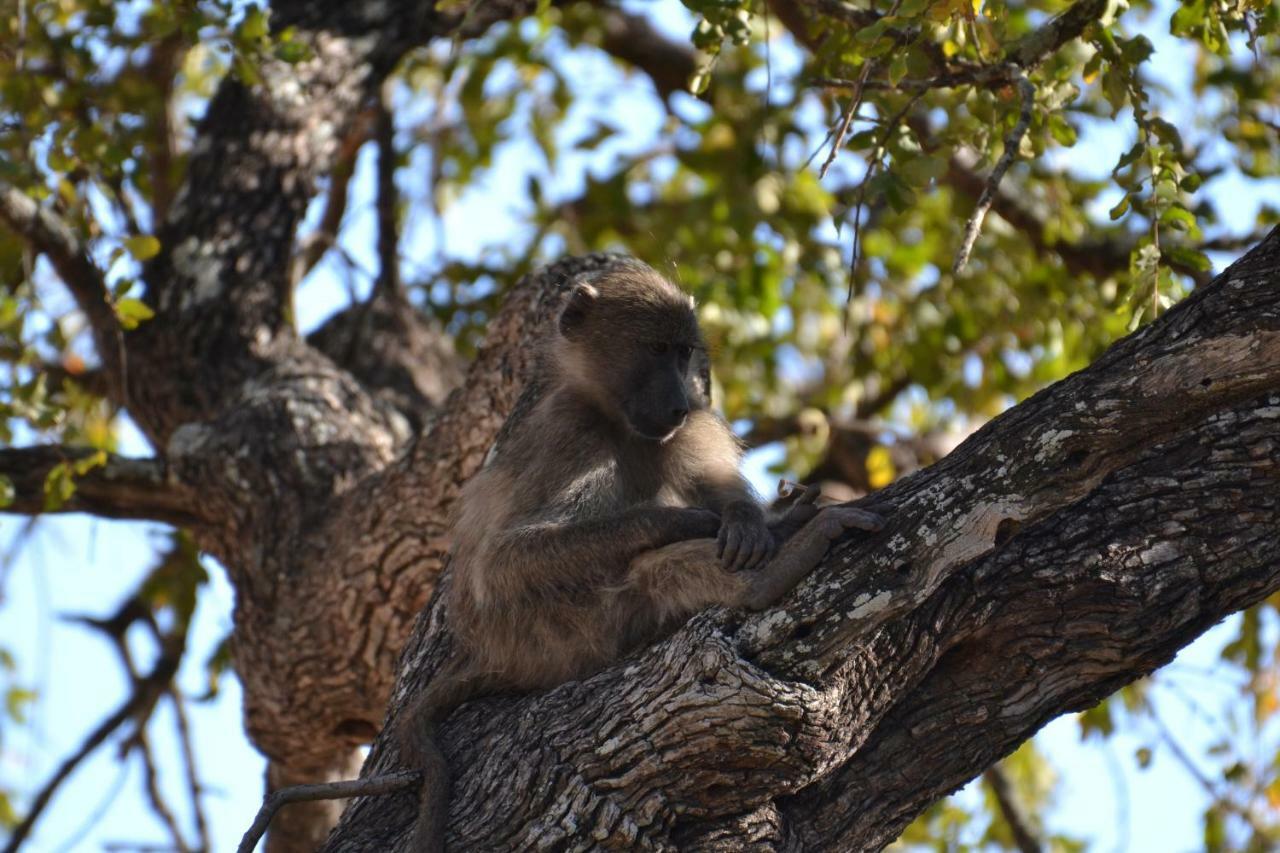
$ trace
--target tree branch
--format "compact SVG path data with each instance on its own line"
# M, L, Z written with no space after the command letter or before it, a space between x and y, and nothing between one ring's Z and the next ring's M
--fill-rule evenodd
M199 525L203 517L196 496L171 478L164 463L155 458L130 458L106 454L102 464L94 464L82 475L73 475L75 492L61 505L49 506L46 496L46 479L57 466L84 463L87 467L98 452L86 449L56 446L0 449L0 475L8 480L13 488L13 498L0 512L27 514L51 512L83 512L106 518L155 520L181 526Z
M696 54L687 41L681 42L670 39L654 28L645 16L634 14L603 0L589 0L589 2L567 4L562 24L567 34L578 39L590 32L599 31L599 47L614 58L640 71L650 78L657 93L665 102L678 92L689 93L688 83L697 66ZM706 93L697 97L706 100Z
M1020 107L1018 119L1004 141L1004 150L988 177L965 228L961 244L953 263L952 272L958 274L965 268L987 212L990 208L1003 177L1019 150L1023 138L1030 124L1036 93L1034 87L1023 74L1018 73L1015 80L1020 99Z
M1008 827L1021 853L1042 853L1043 848L1028 818L1019 802L1013 786L1001 766L995 764L983 773L983 777L996 799L1000 813Z
M372 135L372 116L368 110L357 118L351 131L346 137L329 173L324 210L315 230L305 236L292 258L290 269L291 287L297 287L336 243L347 208L350 182L353 176L360 149Z
M171 686L168 694L174 709L176 731L182 754L185 772L184 776L197 834L197 850L209 852L212 848L207 821L202 801L203 787L199 782L192 735L187 713L185 696L175 687Z
M222 410L248 382L297 353L297 338L291 322L292 241L320 177L331 171L357 118L404 52L435 37L479 33L497 20L518 16L532 7L532 0L497 0L441 10L409 0L393 0L376 6L284 1L272 4L271 25L276 32L291 29L294 40L312 54L296 63L263 56L254 84L230 74L219 86L200 123L185 177L157 234L163 249L145 266L146 300L157 316L130 335L130 356L146 364L146 382L133 383L130 412L154 443L162 447L180 424L205 420Z
M265 832L274 814L285 806L294 803L320 800L375 796L404 789L421 781L421 773L405 771L372 778L297 786L276 791L268 795L251 825L244 835L237 849L237 853L251 853Z
M448 840L461 847L490 849L565 844L676 845L685 850L744 841L744 827L786 849L879 849L928 804L979 773L1056 715L1089 705L1162 663L1216 621L1280 588L1280 449L1274 438L1280 402L1280 237L1278 228L1252 253L1148 327L1116 344L1093 364L992 421L944 460L876 495L896 507L884 534L843 541L778 609L752 616L714 610L697 616L672 638L595 676L533 697L499 697L468 703L437 728L455 778ZM418 801L411 792L351 804L325 850L401 849ZM450 655L439 596L406 648L390 721ZM400 769L393 745L379 740L365 767L367 776Z
M109 292L102 274L92 261L85 247L67 223L16 188L0 181L0 219L22 237L37 251L45 255L84 313L93 331L97 352L104 363L113 368L118 367L121 329L109 296Z
M86 737L80 747L63 761L53 775L38 792L22 821L14 828L3 849L3 853L16 853L61 785L82 762L108 739L114 732L131 719L144 721L173 678L181 661L182 651L185 646L185 634L168 638L173 642L162 642L161 651L151 671L144 677L135 681L128 697Z

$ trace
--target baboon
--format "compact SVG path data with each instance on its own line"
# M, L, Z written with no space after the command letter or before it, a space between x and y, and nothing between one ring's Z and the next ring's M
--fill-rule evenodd
M463 488L453 534L452 581L447 590L447 618L462 652L394 725L401 758L424 774L414 850L442 851L449 796L448 770L434 739L433 724L466 699L488 692L543 689L590 674L671 630L701 609L715 604L760 609L774 603L818 563L830 542L850 527L876 531L884 524L877 514L848 507L816 508L816 489L801 493L771 525L740 469L741 447L725 422L710 411L706 348L691 298L643 263L628 260L575 285L541 358L542 396L505 433L484 467Z
M434 724L467 699L494 692L546 689L587 675L670 632L699 610L714 605L762 609L776 602L821 560L830 542L849 529L880 531L884 522L877 513L847 506L817 507L818 489L796 490L786 508L769 519L739 469L741 448L727 424L711 412L709 362L691 298L644 264L628 259L575 286L540 357L538 393L527 391L481 471L463 487L454 528L452 579L445 589L447 620L460 652L389 725L401 764L422 774L420 802L411 845L415 851L442 851L449 804L449 770L434 737ZM240 845L240 853L251 851L279 806L314 797L305 785L269 796Z

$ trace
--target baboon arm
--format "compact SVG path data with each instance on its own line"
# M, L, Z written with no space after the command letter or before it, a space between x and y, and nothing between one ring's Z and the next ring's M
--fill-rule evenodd
M742 606L757 610L769 607L789 591L821 561L831 543L850 528L878 532L885 522L876 514L855 508L839 506L821 510L779 549L776 555L758 570L733 573L725 571L717 563L715 539L700 539L677 543L642 554L631 562L625 588L647 600L660 620L688 616L710 605Z
M577 575L598 572L600 566L625 566L638 554L684 540L714 536L720 527L719 516L708 510L698 508L642 506L628 509L616 515L574 521L533 523L515 527L497 536L498 562L516 565L556 565L555 584L580 589L582 579Z

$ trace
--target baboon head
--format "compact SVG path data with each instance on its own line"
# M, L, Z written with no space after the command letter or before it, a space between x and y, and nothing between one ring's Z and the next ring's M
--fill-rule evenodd
M709 365L691 297L650 268L637 261L625 261L576 286L560 315L558 359L563 377L603 413L640 437L664 442L682 427L691 410L707 407L709 400Z

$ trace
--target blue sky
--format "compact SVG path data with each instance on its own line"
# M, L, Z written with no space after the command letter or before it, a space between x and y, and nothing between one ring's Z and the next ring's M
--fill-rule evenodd
M0 554L27 536L6 573L0 605L0 645L12 649L20 665L16 681L39 691L28 730L5 728L0 750L0 781L28 792L37 787L125 693L113 650L97 637L58 618L70 614L106 615L146 570L160 529L154 525L63 517L41 520L28 537L26 520L0 517ZM1133 752L1152 743L1151 735L1121 733L1103 745L1081 745L1076 721L1065 717L1050 725L1037 740L1061 770L1063 787L1047 818L1052 828L1089 839L1093 850L1198 850L1204 791L1160 748L1148 770L1138 770ZM486 248L522 241L510 186L523 186L528 171L545 175L551 194L572 196L589 170L606 168L615 151L647 148L661 131L666 116L641 77L619 81L618 71L603 57L579 54L563 61L595 96L593 105L577 110L562 132L568 137L584 136L597 114L626 115L626 137L565 163L560 174L549 176L528 144L511 145L477 187L446 212L444 224L449 258L473 258ZM37 828L31 850L97 850L119 842L165 843L167 836L146 805L136 758L122 766L108 747L83 766L59 794ZM215 701L190 705L205 802L217 850L231 850L261 801L263 761L242 735L239 685L227 677ZM204 660L230 628L233 594L220 567L207 559L212 580L199 601L189 654L178 679L189 695L205 690ZM1175 665L1188 675L1177 678L1210 713L1230 705L1238 694L1225 682L1195 674L1221 668L1216 655L1232 631L1219 627L1183 653ZM1056 155L1060 166L1104 173L1132 140L1133 130L1124 115L1115 122L1090 125L1075 149ZM366 152L359 164L342 244L364 271L374 270L371 156ZM342 267L331 255L305 284L297 302L300 325L311 328L347 300ZM162 705L152 730L160 760L161 781L184 826L190 826L169 707ZM1188 55L1164 33L1167 13L1148 20L1149 35L1158 48L1153 71L1175 90L1186 87ZM1234 202L1223 207L1231 230L1248 230L1262 191L1228 173L1205 188ZM1201 754L1215 736L1214 728L1174 698L1161 698L1160 711L1194 756ZM441 257L437 223L417 213L405 225L404 248L410 267L432 268ZM675 38L685 38L692 24L676 0L655 3L658 22ZM761 491L771 493L775 479L763 469L778 451L767 447L749 459L748 468ZM418 154L399 178L407 190L425 186L425 155ZM143 662L153 653L142 635L130 639ZM125 443L126 452L147 453L141 438L133 434ZM1188 127L1196 118L1187 110L1169 116ZM782 65L794 60L776 46L773 61ZM106 813L82 834L85 823L106 804ZM679 110L701 109L688 101ZM358 290L369 284L357 275Z

